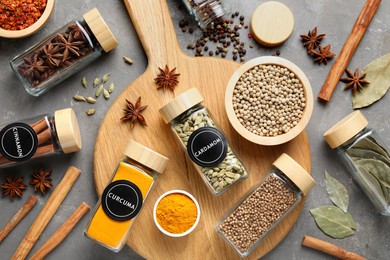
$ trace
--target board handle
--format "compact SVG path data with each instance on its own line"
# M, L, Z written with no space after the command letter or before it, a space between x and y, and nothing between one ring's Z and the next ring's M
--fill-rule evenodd
M163 67L167 64L173 64L170 66L176 66L177 56L181 53L178 44L176 35L166 1L167 0L124 0L125 4L138 35L148 58L149 66L156 66Z

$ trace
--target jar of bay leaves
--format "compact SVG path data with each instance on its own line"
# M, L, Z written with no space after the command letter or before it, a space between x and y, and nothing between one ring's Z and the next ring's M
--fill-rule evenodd
M227 139L216 123L209 110L201 104L204 100L198 89L192 88L177 97L160 109L160 113L165 123L170 123L173 131L182 145L186 150L189 157L194 163L200 175L203 179L207 186L214 195L219 195L225 191L234 184L242 180L248 176L246 169L233 150Z
M376 131L367 127L368 121L360 111L355 111L337 123L324 134L325 139L332 149L336 149L340 158L347 169L381 214L390 216L390 155L388 150Z

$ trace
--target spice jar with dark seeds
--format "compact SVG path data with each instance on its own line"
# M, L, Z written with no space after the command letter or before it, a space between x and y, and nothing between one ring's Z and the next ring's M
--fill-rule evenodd
M336 149L337 153L341 159L346 168L350 173L380 213L390 217L390 155L389 150L378 135L376 131L368 127L368 121L360 111L355 111L340 121L326 132L323 136L332 149Z
M201 104L204 100L198 89L192 88L177 97L160 109L160 113L163 119L166 123L170 123L173 131L182 145L186 150L189 157L193 162L207 186L214 195L218 195L224 192L234 184L242 180L248 176L246 169L233 150L227 139L216 123L209 110Z
M80 131L74 111L70 108L55 111L54 114L46 114L28 119L24 119L0 125L0 168L16 165L33 159L55 154L68 154L81 150L82 144Z
M12 68L23 84L28 93L34 96L39 96L51 88L77 72L103 54L108 52L115 48L118 43L114 36L96 8L95 8L83 15L84 20L73 20L43 40L16 57L10 63Z
M198 24L202 29L207 27L213 22L224 15L224 10L222 6L222 0L182 0L182 1L189 13L193 15Z
M217 233L240 255L245 256L249 255L272 230L297 206L304 196L311 190L315 183L311 176L294 160L286 154L282 154L273 164L274 166L269 171L263 180L244 196L244 198L234 206L232 210L227 213L219 223L216 228Z

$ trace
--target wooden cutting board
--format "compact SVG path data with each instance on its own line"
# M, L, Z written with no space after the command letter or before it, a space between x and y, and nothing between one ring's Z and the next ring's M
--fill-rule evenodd
M125 0L125 3L148 58L148 66L145 72L125 89L114 102L102 121L97 137L94 155L94 177L97 193L101 195L119 161L123 156L123 151L129 139L133 139L170 158L169 166L158 179L147 199L127 242L130 247L147 259L238 259L238 255L219 237L214 228L219 220L252 186L260 181L275 159L283 152L287 153L303 166L306 170L310 171L311 164L309 143L305 131L287 144L271 147L256 145L239 136L230 125L224 107L224 95L227 82L232 74L241 64L218 58L198 57L198 58L186 56L179 48L172 22L165 0ZM176 67L180 77L175 96L194 86L199 88L205 99L204 103L211 111L249 172L249 177L218 197L214 197L207 188L173 135L169 126L164 123L159 114L158 109L172 99L174 94L157 90L154 79L158 73L158 67L163 68L166 64L171 68ZM163 193L172 189L183 189L196 196L201 208L201 220L195 231L185 238L169 238L162 234L153 223L152 210L157 198ZM248 258L257 259L271 250L284 238L296 221L302 209L304 201L298 206L262 243ZM142 105L150 105L143 113L148 124L147 128L137 125L132 128L129 122L120 122L126 98L133 102L141 95Z

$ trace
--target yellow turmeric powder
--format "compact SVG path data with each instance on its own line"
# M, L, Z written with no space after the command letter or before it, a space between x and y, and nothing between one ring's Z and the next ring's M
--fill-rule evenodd
M156 217L157 221L163 229L170 233L175 234L180 234L185 232L191 228L194 224L197 218L197 208L194 202L191 198L186 195L178 193L173 193L168 195L161 199L157 206L156 211Z

